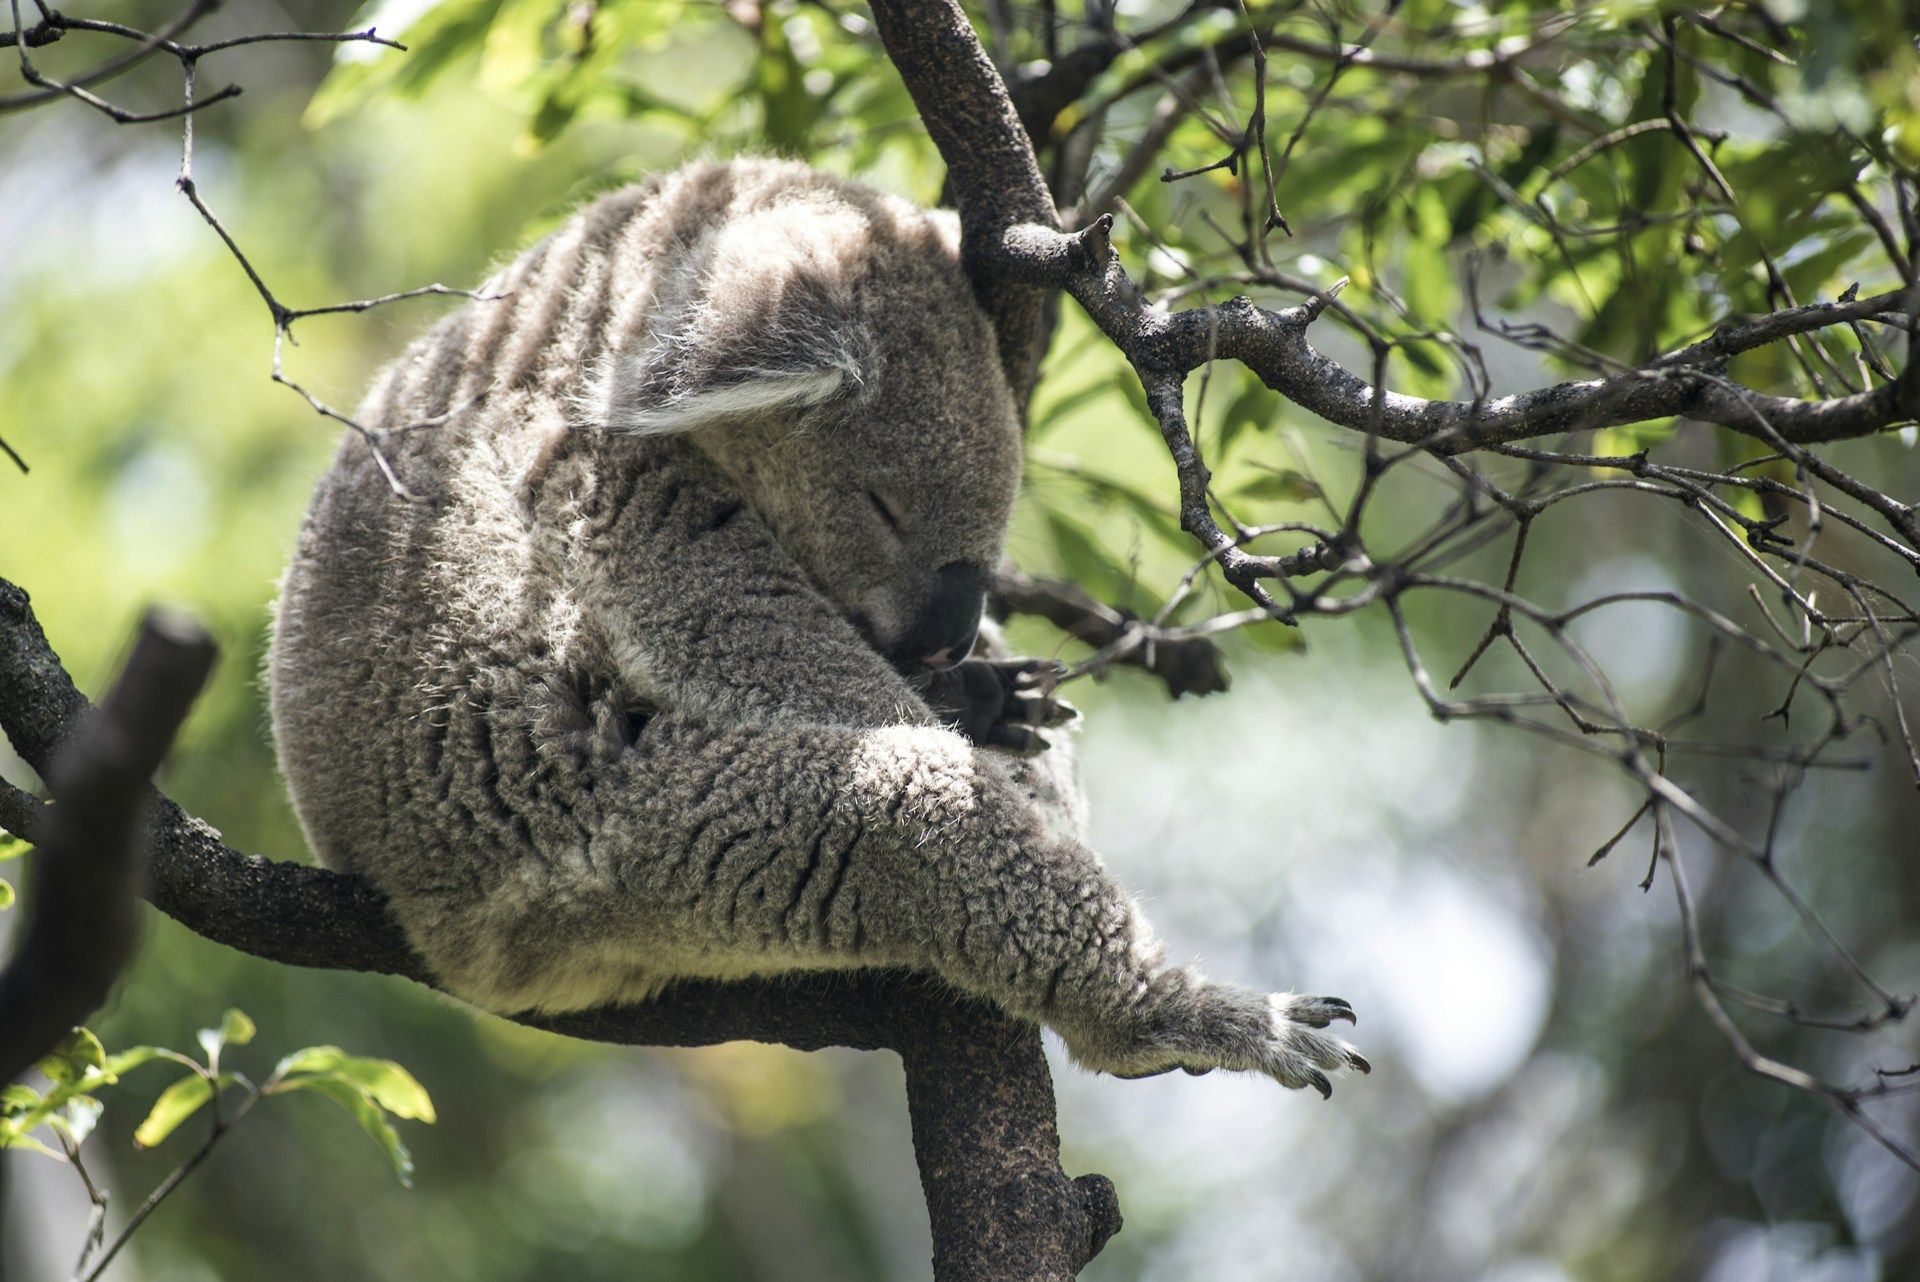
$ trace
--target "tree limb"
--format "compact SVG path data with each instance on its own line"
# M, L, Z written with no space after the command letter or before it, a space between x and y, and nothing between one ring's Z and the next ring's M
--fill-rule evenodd
M1003 367L1018 400L1023 406L1037 372L1050 292L1001 271L994 247L1006 229L1023 223L1057 229L1057 215L1030 142L999 75L955 0L875 0L872 7L880 35L949 171L949 183L962 224L962 256L982 304L995 321Z
M1164 637L1147 620L1099 601L1073 583L1040 578L1007 567L996 573L990 586L989 603L997 614L1016 613L1042 618L1096 650L1116 649L1139 633L1141 644L1126 647L1112 662L1136 666L1161 679L1171 697L1222 692L1228 688L1228 677L1219 648L1205 637Z
M9 1082L52 1049L67 1032L99 1006L133 950L138 925L135 909L150 780L211 668L215 647L196 623L171 615L149 612L121 674L97 713L84 718L57 763L42 757L56 799L32 857L36 874L24 938L0 978L0 1083Z

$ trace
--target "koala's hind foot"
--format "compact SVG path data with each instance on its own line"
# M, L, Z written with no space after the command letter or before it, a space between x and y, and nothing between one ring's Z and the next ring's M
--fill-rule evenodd
M1324 1030L1336 1020L1355 1021L1351 1006L1339 998L1262 993L1242 987L1208 981L1187 970L1169 970L1155 976L1146 995L1126 1013L1101 1027L1063 1030L1070 1054L1085 1066L1125 1078L1155 1076L1178 1068L1199 1076L1215 1068L1263 1072L1289 1088L1313 1087L1324 1097L1331 1097L1331 1075L1347 1071L1370 1072L1370 1064L1352 1045Z

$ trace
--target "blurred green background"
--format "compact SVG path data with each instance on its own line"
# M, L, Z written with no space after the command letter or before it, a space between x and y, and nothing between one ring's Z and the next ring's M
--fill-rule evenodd
M1067 1168L1115 1178L1127 1226L1086 1273L1090 1279L1899 1279L1920 1276L1920 1181L1822 1103L1746 1077L1687 995L1669 895L1642 895L1644 828L1592 871L1582 866L1637 802L1593 761L1484 728L1435 725L1407 679L1384 616L1233 636L1231 694L1175 703L1137 673L1075 687L1095 843L1173 945L1224 976L1348 997L1376 1072L1322 1103L1246 1079L1094 1080L1056 1057ZM283 1050L324 1041L407 1064L435 1096L438 1125L403 1124L419 1173L403 1191L366 1137L319 1099L270 1100L142 1231L110 1276L122 1279L894 1279L926 1275L927 1231L893 1058L739 1045L689 1052L614 1051L527 1032L397 981L275 968L203 941L151 912L141 955L94 1026L108 1044L177 1044L236 1004L261 1027L236 1064L262 1073ZM0 573L24 586L81 687L98 693L144 603L181 602L211 624L224 657L161 782L241 850L305 857L273 763L258 678L274 584L335 431L267 377L272 325L242 273L175 190L176 126L116 126L70 102L0 119L0 430L33 472L0 471ZM594 190L701 153L788 152L930 203L942 168L854 7L451 0L378 6L383 30L410 30L410 56L267 44L206 61L201 85L245 84L247 92L199 119L199 185L283 300L309 306L440 281L471 286ZM1721 162L1752 194L1747 228L1664 222L1565 264L1475 176L1480 163L1519 179L1578 148L1535 108L1440 87L1411 102L1387 78L1356 72L1306 136L1280 197L1298 238L1274 245L1286 268L1323 284L1352 275L1347 300L1402 332L1464 321L1458 250L1480 248L1506 305L1624 358L1693 337L1704 319L1760 303L1743 237L1765 237L1807 298L1893 282L1831 198L1853 172L1819 145L1821 123L1874 121L1911 165L1920 103L1902 5L1840 4L1815 22L1821 66L1758 66L1808 123L1804 135L1726 100L1704 114L1733 133ZM1172 468L1116 355L1069 313L1035 405L1032 465L1011 548L1021 566L1151 609L1192 557L1174 525ZM1920 990L1919 808L1887 758L1873 774L1817 781L1791 811L1796 882L1896 993ZM1569 509L1534 532L1543 599L1619 586L1675 586L1741 610L1741 565L1681 513L1621 497ZM1224 489L1280 520L1354 485L1353 443L1224 370L1190 394ZM1713 936L1743 979L1821 1008L1848 995L1764 886L1704 852L1697 867ZM288 372L338 407L448 303L429 299L300 325ZM48 1159L7 1153L6 1276L64 1278L85 1222L77 1181ZM1132 201L1164 247L1122 222L1121 251L1151 284L1201 262L1206 211L1236 209L1225 174L1214 185L1140 183ZM1654 708L1689 702L1703 640L1649 610L1594 622L1633 697ZM1653 72L1608 58L1607 32L1653 6L1592 5L1595 32L1556 68L1556 87L1611 119L1640 119ZM184 1141L140 1153L129 1137L160 1082L130 1076L87 1149L122 1213L177 1161ZM1590 216L1686 202L1670 142L1621 154L1583 194ZM1759 1042L1843 1078L1920 1059L1911 1028L1866 1041L1755 1025ZM1560 6L1407 3L1405 25L1481 21L1485 45ZM207 33L367 22L319 2L236 7ZM1380 509L1381 537L1421 529L1452 491L1409 470ZM1833 456L1902 495L1920 478L1905 442L1841 446ZM1458 662L1487 619L1453 606L1414 619L1440 670ZM1431 395L1456 389L1444 351L1420 343L1395 362L1396 385ZM1285 129L1325 69L1276 61L1273 118ZM1513 390L1556 376L1533 352L1489 345L1494 386ZM164 106L178 72L158 62L113 88L121 100ZM1737 814L1746 780L1705 764L1687 781ZM1197 127L1176 134L1168 163L1205 163L1218 147ZM1114 136L1139 132L1152 92L1113 107ZM1875 1114L1911 1139L1917 1111L1896 1099ZM1054 632L1020 624L1027 647L1072 656ZM156 23L162 5L125 3L114 16ZM1373 6L1324 9L1360 29ZM83 51L51 47L48 67L77 65ZM1361 369L1356 346L1316 334Z

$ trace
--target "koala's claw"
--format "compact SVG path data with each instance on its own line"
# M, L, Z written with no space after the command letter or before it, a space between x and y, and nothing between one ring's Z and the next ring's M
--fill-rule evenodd
M1045 751L1049 745L1045 738L1027 726L998 722L987 728L984 746L989 746L1021 756L1035 756Z
M1025 659L1021 660L968 660L919 678L919 686L930 707L952 727L974 743L1029 757L1045 751L1049 742L1037 731L1062 726L1079 716L1076 709L1052 696L1053 687L1067 669L1054 660Z
M1297 1088L1309 1085L1327 1099L1333 1091L1329 1074L1344 1071L1371 1072L1371 1063L1352 1046L1336 1036L1316 1031L1327 1027L1334 1019L1356 1020L1351 1005L1338 998L1279 995L1269 998L1273 1032L1258 1066L1286 1086Z
M1314 1028L1326 1028L1333 1020L1343 1020L1351 1024L1357 1024L1357 1016L1349 1003L1338 997L1296 998L1290 1018Z

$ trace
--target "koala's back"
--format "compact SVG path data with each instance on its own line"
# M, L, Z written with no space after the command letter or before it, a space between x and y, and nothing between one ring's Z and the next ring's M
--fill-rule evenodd
M797 165L755 161L694 167L605 196L504 270L469 304L434 328L383 373L357 417L381 442L379 454L350 432L317 489L282 591L269 666L277 750L304 827L324 864L373 875L386 889L449 905L480 900L517 874L530 848L550 853L581 846L580 831L531 831L542 822L585 830L595 822L588 796L568 815L523 805L514 792L545 769L539 755L562 743L585 764L597 753L618 751L633 709L599 638L569 596L525 503L527 480L574 428L588 380L614 350L644 345L658 297L699 266L701 246L732 216L778 203L808 217L808 196L880 210L875 194ZM677 467L712 481L711 468L683 441L654 444ZM926 218L900 202L884 201L884 216ZM396 480L416 497L396 497Z

